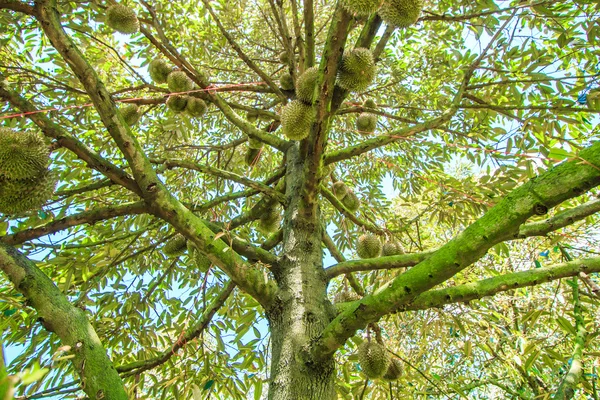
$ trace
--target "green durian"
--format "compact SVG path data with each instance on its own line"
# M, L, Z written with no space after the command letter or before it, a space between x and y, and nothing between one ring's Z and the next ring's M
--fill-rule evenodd
M284 51L279 54L279 59L281 63L286 64L289 62L289 57L287 51Z
M50 160L48 147L45 143L42 136L36 133L30 132L19 132L6 128L0 128L0 178L13 179L34 179L38 177L46 171Z
M309 135L315 116L312 106L307 105L298 100L294 100L286 105L283 109L281 117L282 128L284 135L288 137L291 140L301 140L305 138Z
M174 93L187 92L193 89L193 81L182 71L172 71L167 78L167 82L169 90Z
M384 22L389 25L399 28L405 28L410 26L417 22L423 7L423 0L385 0L378 13Z
M383 380L384 379L388 381L394 381L398 379L402 375L403 369L403 365L401 360L395 357L393 358L392 358L389 364L388 368L386 372L383 376Z
M169 96L166 102L167 107L171 110L176 113L180 113L186 110L188 99L189 96L173 95Z
M377 235L371 233L367 233L362 235L358 238L357 243L356 250L359 257L363 259L374 258L378 257L381 253L382 247L381 241Z
M187 96L187 101L185 111L189 116L197 118L202 116L206 113L207 109L207 104L201 99L189 96Z
M294 84L292 75L288 73L284 73L280 78L279 82L282 89L288 91L294 90Z
M393 241L387 241L383 244L382 249L382 256L392 256L396 255L403 254L402 248L398 242L391 240Z
M172 72L172 68L170 67L168 63L161 59L153 59L149 64L148 68L148 72L151 78L154 82L159 84L163 84L167 82L168 75Z
M360 92L364 91L374 79L376 71L376 67L372 52L368 49L364 48L358 48L349 51L343 56L339 70L338 77L338 85L346 90Z
M180 234L176 234L175 236L168 241L166 243L163 247L163 253L170 257L174 257L182 255L185 251L187 246L187 240L184 236Z
M206 273L209 269L211 264L210 260L204 255L200 251L194 243L188 240L186 244L188 255L189 260L194 263L194 264L202 273Z
M275 232L279 227L281 220L281 212L280 208L277 204L273 204L267 211L263 213L259 219L258 227L261 232L265 234Z
M130 9L130 8L119 4L115 4L107 8L106 13L106 24L113 29L124 34L132 34L139 31L139 21L134 10Z
M343 8L351 14L355 14L361 16L367 16L373 13L378 10L381 5L381 0L341 0L340 2Z
M298 78L296 86L296 97L301 101L306 104L313 105L315 98L315 91L318 78L318 67L315 66L308 69Z
M357 212L360 206L360 201L356 195L351 191L349 190L347 194L343 197L341 201L344 206L351 212Z
M372 99L368 99L364 101L363 106L369 108L377 108L377 106L376 102Z
M136 125L139 121L142 115L139 108L136 104L129 103L124 105L120 108L121 114L126 122L130 127Z
M358 132L364 135L373 133L375 131L377 124L377 115L369 113L363 112L357 117L356 124L356 128Z
M249 147L248 148L245 155L245 162L247 166L254 166L257 162L260 156L261 151L260 147L259 149L256 149Z
M7 214L20 214L28 211L39 210L53 195L57 180L55 175L46 169L45 171L32 179L12 179L0 178L0 213Z
M390 363L390 358L387 352L383 346L374 341L366 340L358 346L358 359L362 372L369 378L374 379L382 377L386 372Z
M339 181L333 184L333 192L337 199L341 200L346 196L348 192L348 188L347 187L343 182Z

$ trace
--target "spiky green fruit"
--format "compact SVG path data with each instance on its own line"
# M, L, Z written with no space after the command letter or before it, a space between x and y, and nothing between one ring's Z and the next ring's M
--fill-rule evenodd
M209 259L204 255L200 251L194 243L188 240L186 244L188 255L189 260L197 267L200 272L205 273L209 270L211 263Z
M162 84L167 82L168 75L172 72L172 68L170 67L168 63L161 59L153 59L149 64L148 68L148 72L151 78L155 83Z
M246 152L245 157L245 164L248 166L255 166L258 161L260 157L261 149L256 149L249 147Z
M258 117L258 112L255 110L251 110L246 113L246 118L249 122L253 123L257 121Z
M376 128L377 124L377 115L363 112L357 117L356 124L356 128L359 133L364 134L370 134L374 132Z
M279 54L279 59L281 63L286 64L289 62L289 57L287 51L284 51Z
M377 106L376 102L372 99L368 99L364 101L363 106L369 108L376 108Z
M315 66L308 69L298 78L296 86L296 95L299 100L306 104L313 104L315 99L316 95L315 91L319 74L318 73L318 67Z
M378 13L386 24L399 28L405 28L410 26L417 22L423 7L423 0L386 0L380 8Z
M15 179L32 179L37 177L45 171L49 163L49 150L42 137L38 134L31 132L18 132L11 129L4 128L0 128L0 178Z
M402 248L401 247L399 243L393 240L391 241L387 241L383 244L382 249L382 256L392 256L396 255L403 254Z
M207 109L207 104L201 99L189 96L187 96L187 101L185 111L189 116L197 118L202 116L206 113Z
M182 71L172 71L167 78L167 82L169 90L176 93L183 92L187 92L193 89L193 81Z
M276 231L279 227L281 220L281 212L280 207L274 204L264 213L263 213L259 219L259 223L258 227L261 232L266 233L271 233Z
M286 105L282 111L281 120L283 133L291 140L301 140L305 138L309 135L315 116L312 106L307 105L298 100L294 100Z
M337 199L341 200L346 196L348 192L348 188L347 187L343 182L339 181L333 184L333 192Z
M27 211L38 210L53 196L57 178L50 171L46 170L33 179L12 179L0 178L0 213L7 214L20 214Z
M284 73L280 78L279 82L282 89L288 91L294 90L294 84L292 75L288 73Z
M374 379L382 377L387 371L390 361L389 356L383 346L374 341L365 340L358 348L358 359L363 373L369 378Z
M381 0L341 0L341 4L343 8L351 14L355 14L361 16L367 16L373 13L378 10L381 5Z
M364 48L357 48L344 54L339 70L338 79L338 85L346 90L360 92L364 91L374 79L376 71L376 67L372 52L368 49Z
M125 105L120 108L121 115L122 115L126 123L130 126L136 125L139 121L142 115L137 105L129 103Z
M186 108L189 96L172 95L167 99L166 103L167 107L172 111L176 113L180 113L184 111Z
M395 357L393 358L392 358L390 362L386 372L383 376L383 380L384 379L388 381L394 381L398 379L402 375L403 369L403 365L401 360Z
M113 29L124 34L132 34L139 31L139 22L137 17L135 11L125 6L119 4L115 4L107 8L106 13L106 24Z
M163 253L170 257L175 257L181 255L186 251L187 245L187 240L184 236L180 234L176 234L174 237L167 241L163 248Z
M362 235L358 238L357 243L356 250L359 257L363 259L372 258L377 258L380 254L382 249L382 245L380 240L378 236L371 233L367 233Z
M349 192L343 197L341 201L344 206L351 212L357 212L360 206L360 201L356 195L351 191L347 191Z

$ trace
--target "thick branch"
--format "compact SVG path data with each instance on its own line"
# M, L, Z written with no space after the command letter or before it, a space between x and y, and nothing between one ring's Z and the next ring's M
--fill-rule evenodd
M18 12L34 16L36 15L34 8L27 3L16 0L0 0L0 9L7 9Z
M566 210L554 216L543 221L529 223L521 226L519 230L519 237L521 238L533 236L544 236L548 233L570 225L577 221L581 220L600 211L600 199L596 199L568 210Z
M90 398L95 399L127 400L128 398L121 380L98 337L83 311L73 306L67 298L51 280L29 260L13 248L0 243L0 268L8 277L18 291L22 293L36 310L45 328L58 336L64 346L69 346L74 368L83 383L83 390Z

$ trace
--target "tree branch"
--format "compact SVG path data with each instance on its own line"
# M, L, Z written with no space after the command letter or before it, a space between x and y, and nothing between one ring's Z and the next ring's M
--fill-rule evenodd
M17 0L0 0L0 9L7 9L18 12L33 16L36 16L36 12L34 8L28 4Z

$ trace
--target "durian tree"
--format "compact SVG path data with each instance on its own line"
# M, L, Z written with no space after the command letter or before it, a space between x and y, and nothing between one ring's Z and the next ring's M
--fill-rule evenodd
M39 398L142 399L191 398L300 400L430 398L598 398L599 217L600 147L598 140L599 6L592 0L459 1L383 0L296 1L112 1L0 0L0 301L2 342L7 360L0 363L0 398Z

